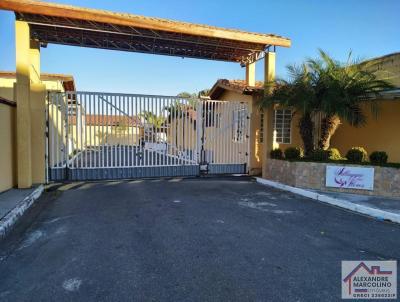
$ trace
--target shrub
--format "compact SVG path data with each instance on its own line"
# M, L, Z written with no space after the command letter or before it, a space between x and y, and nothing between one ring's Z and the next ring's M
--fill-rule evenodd
M388 160L388 156L386 152L382 151L374 151L376 152L372 152L369 157L371 163L377 165L381 165L386 164Z
M303 155L303 150L301 148L297 147L289 147L284 151L285 157L285 159L290 160L295 160L300 159Z
M367 161L368 157L367 151L364 148L360 147L353 147L347 152L346 157L347 158L349 162L356 163L360 163L366 161Z
M271 158L274 159L283 159L283 153L281 149L278 148L276 149L271 150L270 155Z
M331 148L327 150L330 152L329 157L330 160L342 160L342 157L339 150L335 148Z
M311 160L316 161L326 161L328 160L330 155L330 151L321 149L318 149L313 151L310 157Z

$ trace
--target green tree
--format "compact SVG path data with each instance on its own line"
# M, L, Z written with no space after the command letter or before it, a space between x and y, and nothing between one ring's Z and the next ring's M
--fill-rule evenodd
M165 120L165 118L161 116L157 116L157 115L153 113L148 111L145 111L139 114L141 115L139 116L143 117L146 122L151 125L156 129L157 129L161 128L164 124Z
M353 58L351 51L346 62L342 63L329 56L326 52L319 50L319 59L308 59L300 66L288 66L290 81L279 80L271 94L264 97L263 106L268 106L274 103L278 103L295 108L302 113L299 126L306 153L309 154L313 149L313 128L312 115L316 113L322 113L321 128L321 135L318 139L318 147L327 150L330 146L330 141L342 121L347 121L351 126L358 127L365 125L367 121L366 114L363 109L365 105L369 105L371 112L377 117L379 109L377 100L381 92L394 87L385 79L379 79L370 67L370 62L363 63Z
M177 97L183 98L187 98L189 99L193 98L197 98L197 94L196 93L182 92L178 94L177 93Z

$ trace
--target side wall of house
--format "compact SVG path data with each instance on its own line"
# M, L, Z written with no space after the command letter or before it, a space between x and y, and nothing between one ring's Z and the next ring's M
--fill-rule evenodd
M15 151L16 143L16 130L15 124L16 120L16 107L6 104L0 103L0 168L0 192L2 192L16 186L16 149Z
M367 106L364 109L367 116L367 123L365 126L357 128L351 126L345 122L341 124L331 140L331 146L339 149L342 155L345 155L350 148L356 146L364 147L369 154L374 151L385 151L388 153L390 162L400 162L400 100L384 101L380 101L380 109L377 120Z

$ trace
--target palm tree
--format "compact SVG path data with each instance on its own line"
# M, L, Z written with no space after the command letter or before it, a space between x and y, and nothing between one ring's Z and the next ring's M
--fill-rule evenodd
M303 142L306 155L310 154L314 148L313 132L314 124L312 118L312 116L317 106L317 101L314 94L313 83L313 79L307 64L298 65L291 65L287 67L289 74L289 80L278 79L275 83L266 83L265 91L273 91L269 94L267 93L262 100L261 106L266 108L278 103L286 107L290 107L295 109L295 114L300 111L301 115L298 125Z
M139 116L143 117L146 122L151 125L156 129L158 129L162 127L165 121L165 118L161 116L157 116L157 115L153 113L148 111L144 111L144 112L139 114Z
M152 140L153 142L157 141L157 132L161 132L163 130L161 130L165 122L165 118L161 116L157 116L157 115L153 113L148 111L143 112L138 115L142 117L150 127L147 128L147 131L150 131L150 133L147 133L147 136L151 136L150 137L146 137L146 131L145 132L145 139Z
M346 62L342 63L331 58L326 52L319 50L319 59L308 59L300 67L288 66L290 81L279 81L272 94L264 98L264 106L272 102L294 107L303 113L299 126L306 153L309 154L312 150L309 133L312 123L311 116L315 113L321 113L323 117L321 121L321 135L318 141L318 148L329 149L331 139L343 119L355 128L365 125L367 121L363 106L368 105L376 118L379 110L377 98L382 91L393 87L388 81L381 79L369 68L371 63L361 63L353 58L351 51ZM311 133L311 142L313 138Z

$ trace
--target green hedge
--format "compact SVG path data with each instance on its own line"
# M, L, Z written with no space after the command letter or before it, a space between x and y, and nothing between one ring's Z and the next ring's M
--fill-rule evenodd
M280 149L275 149L270 152L270 157L274 159L282 159L290 161L313 162L340 164L354 164L366 166L380 166L385 167L400 168L400 163L387 163L388 157L385 151L378 151L372 152L368 160L368 156L366 150L361 147L352 147L347 153L345 158L342 157L338 149L334 148L323 150L319 149L314 151L309 157L303 157L303 149L296 147L289 147L284 152Z
M297 147L289 147L284 151L285 157L285 159L290 160L295 160L299 159L303 157L303 151L301 148Z
M346 157L349 162L356 163L360 163L368 161L368 156L367 152L364 148L360 147L353 147L347 152Z
M369 159L370 157L370 161L372 164L383 165L381 164L386 164L388 160L388 156L386 152L382 151L376 151L371 153Z

